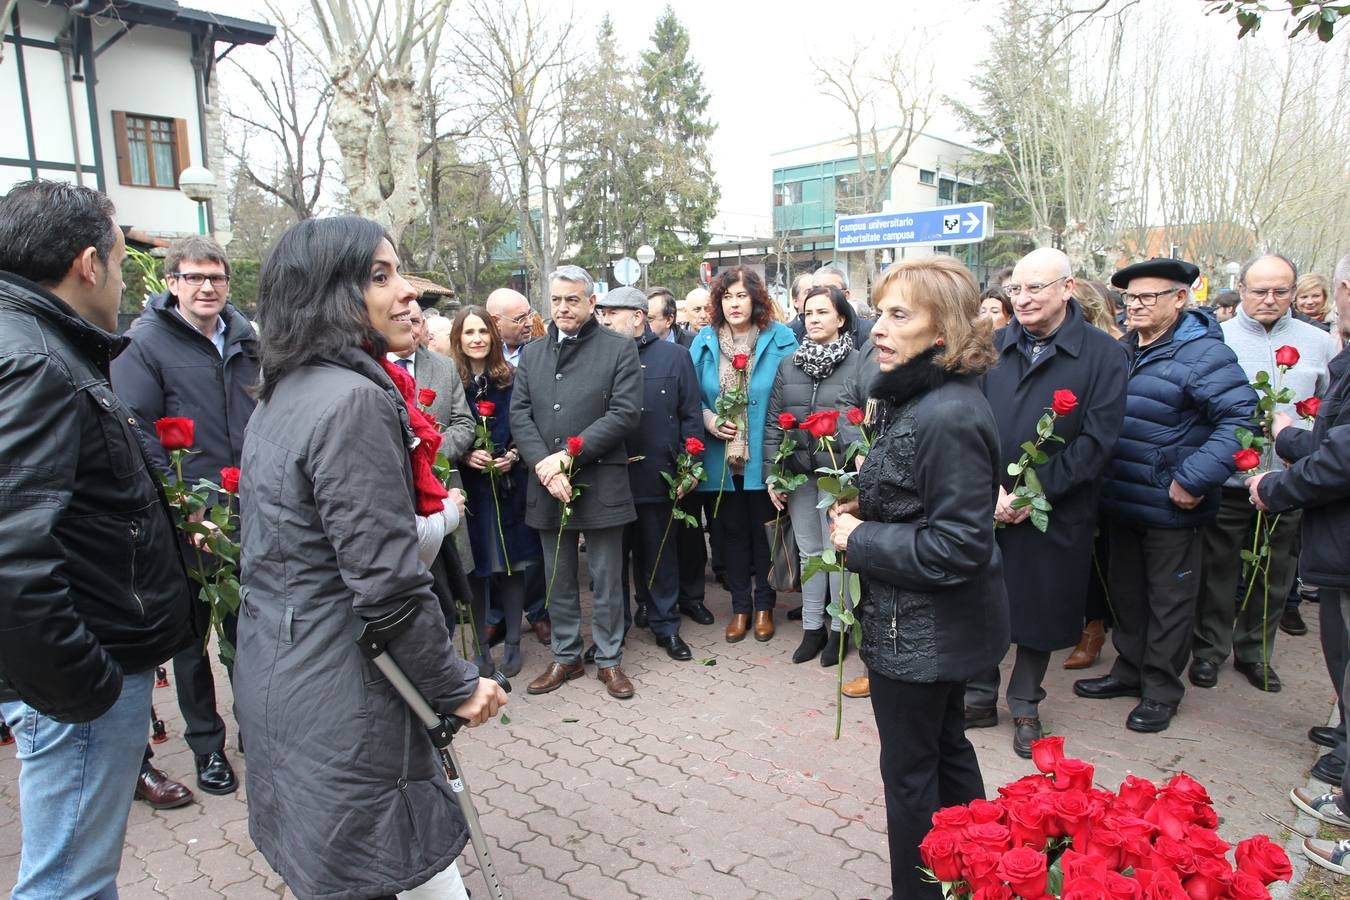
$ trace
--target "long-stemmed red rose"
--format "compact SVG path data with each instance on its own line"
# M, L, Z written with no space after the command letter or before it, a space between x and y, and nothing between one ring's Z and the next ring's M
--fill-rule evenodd
M749 363L749 356L745 353L737 353L732 357L731 366L736 375L736 385L719 393L714 405L717 416L715 424L719 427L733 421L737 425L737 440L747 436L745 414L749 405L747 374ZM728 451L731 444L730 440L724 447L722 471L713 514L715 519L720 511L720 504L724 490L730 460Z
M672 503L671 514L659 545L657 554L651 565L652 569L648 584L649 591L654 583L657 567L673 522L678 519L687 526L697 528L701 524L694 516L678 507L680 499L707 477L702 462L698 457L705 451L705 444L697 437L689 437L684 441L683 450L676 458L676 471L674 476L664 470L660 474L668 485L668 496Z
M1028 517L1034 527L1043 533L1047 531L1049 523L1049 513L1053 510L1034 468L1049 461L1049 456L1042 448L1046 440L1064 444L1064 438L1054 432L1055 424L1058 419L1072 413L1078 405L1078 399L1072 390L1060 389L1053 392L1051 404L1037 422L1035 439L1021 443L1022 454L1016 462L1008 464L1007 473L1015 478L1011 493L1014 498L1010 505L1015 509L1030 508ZM1004 523L996 521L995 528L1004 528Z
M575 483L575 461L584 448L584 438L580 436L571 436L566 439L566 455L560 463L560 471L568 479L571 486L570 497L565 501L561 501L560 523L554 553L552 573L546 594L545 606L547 610L551 601L551 596L557 572L557 568L563 531L570 520L573 512L573 505L580 495L580 486Z
M490 421L496 411L495 402L488 400L480 400L474 405L477 416L475 424L473 448L487 452L490 461L483 468L489 478L489 484L493 502L498 536L504 565L508 576L513 573L504 535L499 497L496 480L498 475L495 458L496 448L490 432Z

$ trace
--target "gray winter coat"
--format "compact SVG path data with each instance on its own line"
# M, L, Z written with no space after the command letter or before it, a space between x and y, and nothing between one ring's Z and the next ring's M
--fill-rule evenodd
M858 350L854 349L849 352L826 378L818 380L811 377L795 364L793 355L784 358L780 364L771 393L764 433L765 437L763 459L769 461L775 456L782 441L783 431L777 426L780 413L791 413L799 423L815 411L834 410L850 376L854 374L857 367ZM790 474L814 475L817 468L833 466L828 451L820 449L820 443L801 430L795 430L791 435L797 446L785 464ZM840 466L844 463L843 454L849 444L835 438L835 459Z
M352 639L362 620L378 618L414 599L420 608L411 628L392 641L388 650L439 713L449 713L472 695L478 671L455 655L429 573L418 560L407 412L391 381L369 355L352 347L337 360L304 366L283 376L249 422L241 467L242 587L234 686L236 714L248 752L249 829L252 840L298 898L361 900L397 893L425 882L454 861L467 841L466 826L426 732L378 670L362 656Z
M525 463L533 469L543 458L566 448L568 437L581 436L585 447L574 462L574 483L582 489L567 530L597 529L624 525L637 519L627 471L627 439L639 427L643 395L643 375L635 340L601 327L593 317L583 324L575 339L559 344L556 325L550 324L547 335L525 346L515 376L511 410L512 433ZM560 505L531 472L528 480L526 523L537 530L557 530L560 519Z

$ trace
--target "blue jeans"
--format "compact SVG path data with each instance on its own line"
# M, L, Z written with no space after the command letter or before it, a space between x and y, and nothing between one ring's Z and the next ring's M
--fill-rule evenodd
M117 898L117 881L129 812L149 733L153 670L125 676L121 695L111 709L92 722L72 724L58 722L17 701L0 705L0 712L14 733L21 765L19 775L20 809L23 837L19 875L11 900L62 900L74 898Z

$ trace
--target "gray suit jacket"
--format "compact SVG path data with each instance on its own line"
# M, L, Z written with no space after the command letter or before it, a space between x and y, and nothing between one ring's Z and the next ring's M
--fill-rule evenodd
M475 420L469 409L466 394L453 361L438 353L419 347L414 354L414 373L417 386L435 391L436 398L429 408L443 431L442 451L455 469L451 477L451 486L463 489L463 483L458 470L460 460L472 446ZM462 520L453 535L456 550L467 571L473 571L473 559L466 521Z

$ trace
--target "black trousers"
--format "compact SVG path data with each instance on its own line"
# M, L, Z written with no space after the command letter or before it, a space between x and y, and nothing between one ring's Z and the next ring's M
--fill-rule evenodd
M201 755L224 750L226 736L224 723L217 711L215 687L210 658L199 643L195 642L173 657L173 668L179 708L184 720L185 728L184 737L194 754ZM224 624L225 635L232 644L237 644L237 615L227 615ZM227 665L227 673L232 679L232 665Z
M938 885L924 882L918 867L923 865L918 846L931 828L931 815L939 809L986 797L976 752L965 735L964 708L965 684L960 682L916 683L898 681L870 671L870 695L880 739L880 764L885 796L892 890L895 899L936 900L941 896Z
M1112 641L1119 654L1111 673L1120 682L1141 687L1142 697L1176 707L1185 693L1181 676L1190 654L1197 599L1201 582L1201 536L1198 529L1167 529L1112 522L1110 529L1110 594L1117 619Z
M765 489L744 491L742 476L731 476L722 496L719 518L723 531L722 542L725 548L725 578L731 594L733 613L746 613L761 610L772 610L776 604L776 594L769 585L770 553L764 525L775 517ZM708 496L715 500L717 493L709 492Z
M694 490L679 501L679 507L700 522L700 528L677 526L679 532L671 537L676 541L678 561L678 603L682 606L692 606L704 602L708 556L707 532L704 525L706 512L706 521L712 521L712 508L709 504L716 495Z
M631 624L630 580L633 596L648 607L648 620L651 631L656 637L669 637L679 634L679 614L676 606L679 587L679 568L676 530L696 530L677 521L671 524L672 504L668 501L636 504L637 520L625 527L623 587L627 626ZM661 544L664 535L666 544Z
M1344 691L1347 673L1350 673L1350 626L1343 613L1342 598L1350 597L1350 593L1331 588L1319 588L1319 622L1320 640L1328 673L1336 694L1339 718L1336 728L1337 744L1329 753L1337 758L1345 761L1347 755L1346 728L1346 715Z

